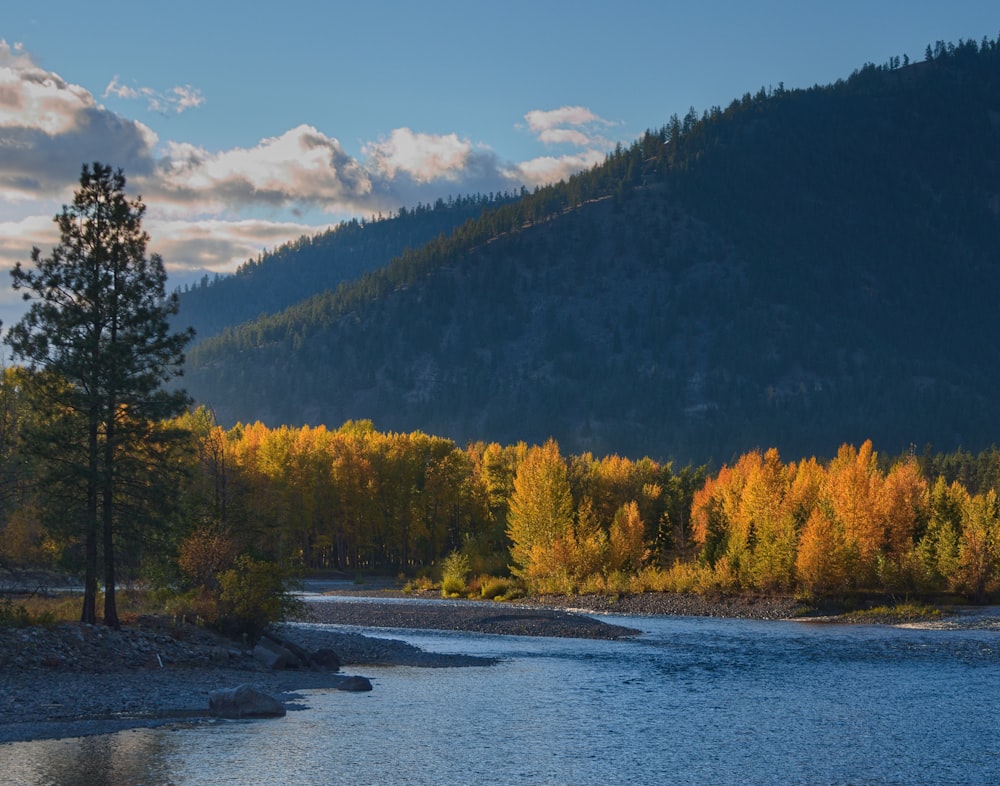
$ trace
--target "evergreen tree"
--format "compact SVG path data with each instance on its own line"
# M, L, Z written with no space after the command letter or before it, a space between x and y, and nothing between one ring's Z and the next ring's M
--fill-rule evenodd
M95 162L91 168L84 164L74 201L55 217L62 239L47 258L35 247L32 252L33 269L24 269L19 262L12 271L14 290L22 290L31 307L4 339L29 367L62 378L66 385L49 387L53 429L78 428L80 450L67 453L58 440L37 439L33 448L46 459L74 463L67 476L77 481L84 504L78 512L85 548L85 590L81 621L95 624L99 539L102 544L105 595L104 623L117 628L115 543L123 494L141 487L138 477L155 486L152 465L142 459L150 434L150 423L179 413L189 401L182 391L166 391L163 384L180 373L184 347L194 334L190 330L172 334L168 318L177 312L177 298L165 296L166 275L161 257L145 253L149 238L140 225L146 208L141 199L127 200L123 172Z

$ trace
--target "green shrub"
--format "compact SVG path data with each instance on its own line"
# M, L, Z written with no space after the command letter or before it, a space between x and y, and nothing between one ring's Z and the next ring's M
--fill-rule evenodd
M435 588L434 582L427 576L418 576L405 584L402 591L407 594L419 593L431 591Z
M921 603L900 603L892 606L880 606L847 612L840 617L841 621L864 624L901 624L911 622L919 622L939 619L942 615L941 609Z
M470 570L469 558L461 552L454 551L444 559L441 594L445 597L452 597L466 593L466 579Z
M28 597L16 604L9 598L0 598L0 625L12 627L26 627L34 625L50 627L62 622L79 619L79 598L75 596L58 596L54 597Z
M483 598L492 599L496 599L506 596L510 591L511 585L508 579L492 577L484 577L481 584L480 590L480 594Z
M31 617L26 607L20 604L15 606L9 598L0 598L0 624L13 627L25 627L31 624Z
M227 633L245 635L252 642L256 642L271 623L287 618L301 609L301 601L289 593L291 577L281 565L268 561L258 561L245 554L236 558L232 568L219 575L219 626Z

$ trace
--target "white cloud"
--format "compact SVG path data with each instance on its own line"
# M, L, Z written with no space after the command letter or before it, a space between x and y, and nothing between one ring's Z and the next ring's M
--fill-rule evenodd
M255 257L261 252L302 236L315 234L325 228L316 225L248 219L235 221L212 219L188 221L149 218L144 224L151 237L150 252L161 254L168 273L176 278L186 270L206 270L223 273L230 272L247 260Z
M152 151L157 141L155 133L143 124L122 118L98 105L87 90L35 65L30 56L19 47L0 40L0 200L11 201L62 194L78 175L83 161L102 160L139 175L152 169Z
M52 216L32 215L16 221L0 222L0 263L5 267L12 267L17 260L26 263L30 261L31 249L36 246L42 249L44 254L59 238L59 232Z
M574 126L585 126L600 120L600 118L588 109L581 106L566 106L553 110L531 110L525 116L531 130L537 133L542 131L567 125Z
M532 110L524 115L528 129L535 134L540 141L546 144L567 144L582 148L595 146L606 147L610 144L599 132L603 129L616 125L611 121L605 120L585 107L579 106L564 106L553 110Z
M170 113L179 114L189 109L196 108L202 105L205 99L199 90L189 85L171 87L168 91L157 91L148 87L141 87L135 88L119 83L117 74L106 87L102 97L106 98L110 96L128 100L143 99L147 102L147 107L150 111L166 114Z
M25 306L21 292L16 292L9 286L10 278L8 272L18 261L30 266L32 248L36 246L42 249L43 254L47 254L52 246L59 238L59 232L51 216L35 216L26 217L15 221L0 221L0 275L4 280L0 281L0 318L5 329L14 323L25 310Z
M323 134L311 126L301 125L277 137L264 139L253 148L235 148L217 153L186 143L169 143L157 169L143 183L144 195L196 213L216 213L253 207L262 207L276 210L317 206L332 213L366 202L372 188L369 176L357 161L344 152L338 140Z
M459 138L456 134L438 135L414 132L408 128L394 129L388 139L366 145L362 151L368 158L369 167L391 181L403 172L416 183L426 183L436 180L456 180L461 174L473 153L473 146L470 141Z
M338 140L309 125L300 125L251 147L211 151L188 142L161 143L151 128L105 109L87 90L37 66L21 47L0 41L0 203L57 197L66 201L75 185L82 162L103 161L123 168L131 184L161 216L239 218L252 211L278 221L282 212L302 213L319 211L332 215L388 210L452 194L498 191L555 180L601 159L596 150L610 147L594 132L611 124L582 106L565 106L551 111L534 110L524 115L529 127L544 143L576 146L579 154L504 165L488 147L454 134L435 135L398 127L387 137L363 146L360 160L347 153ZM104 95L146 100L151 107L178 111L201 104L201 93L188 86L173 88L166 93L125 85L116 76L108 85Z
M501 164L494 152L484 145L474 143L455 134L437 135L415 132L408 128L393 130L389 137L366 145L362 149L365 168L372 176L372 205L391 209L420 202L430 203L445 195L498 192L520 187L523 183L515 178L516 169Z
M567 179L574 174L602 163L605 159L605 153L599 150L588 150L577 154L558 157L545 156L533 159L513 165L510 174L511 179L530 187L541 186Z

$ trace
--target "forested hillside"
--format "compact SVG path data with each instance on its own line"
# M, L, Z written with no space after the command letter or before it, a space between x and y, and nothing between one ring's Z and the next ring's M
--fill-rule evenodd
M939 450L983 447L995 441L1000 400L1000 319L995 303L1000 277L1000 47L988 41L935 46L923 62L867 65L837 84L805 90L764 89L698 115L694 110L611 155L600 167L488 211L360 279L204 341L190 353L185 384L198 400L213 407L221 422L328 423L370 417L380 429L420 430L456 439L541 442L553 435L566 450L722 462L756 446L777 446L784 455L833 455L841 443L872 439L890 453L930 442Z
M212 336L228 326L235 325L278 311L385 265L408 248L418 248L441 234L448 234L467 220L477 217L486 209L513 201L518 195L497 193L439 200L434 204L401 209L393 216L346 221L325 232L285 244L241 265L233 276L211 279L206 275L198 285L180 292L181 306L177 324L194 326L198 340Z

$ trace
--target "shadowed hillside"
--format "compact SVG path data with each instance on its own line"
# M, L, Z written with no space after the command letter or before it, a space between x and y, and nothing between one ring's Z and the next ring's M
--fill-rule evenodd
M205 341L190 353L186 385L195 398L214 407L222 423L249 421L338 424L349 418L371 418L381 429L420 430L454 438L540 442L552 434L568 450L719 461L757 445L777 445L785 455L832 455L841 442L871 438L888 453L932 441L937 449L978 448L995 441L1000 398L1000 326L995 301L1000 287L1000 49L989 42L937 46L924 63L864 67L838 84L806 90L759 90L721 108L676 117L587 173L495 208L360 279Z
M401 208L395 215L366 221L350 220L322 233L285 244L241 265L234 275L212 279L206 275L199 284L180 293L181 308L175 322L195 327L198 340L213 336L227 327L279 311L316 294L350 281L381 267L409 248L418 248L439 235L449 233L468 220L477 217L486 209L512 201L517 196L497 193L437 201L434 205L419 205L412 209Z

